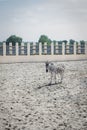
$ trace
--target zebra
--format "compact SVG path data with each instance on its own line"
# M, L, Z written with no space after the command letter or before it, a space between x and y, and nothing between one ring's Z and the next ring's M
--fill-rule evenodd
M50 72L51 76L51 79L50 84L52 84L52 80L54 76L55 81L55 85L57 83L56 80L56 75L60 75L61 81L60 79L60 83L62 83L64 73L65 67L63 64L61 64L57 66L56 66L51 62L47 62L49 61L45 62L46 69L46 73L49 72Z

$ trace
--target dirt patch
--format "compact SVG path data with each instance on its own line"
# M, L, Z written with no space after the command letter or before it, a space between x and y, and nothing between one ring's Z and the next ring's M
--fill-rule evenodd
M63 83L53 84L54 85L49 85L50 75L45 73L45 64L43 63L27 63L5 64L0 64L0 130L87 130L87 61L75 61L70 62L62 62L65 66L65 71ZM54 64L58 64L60 63L56 63Z

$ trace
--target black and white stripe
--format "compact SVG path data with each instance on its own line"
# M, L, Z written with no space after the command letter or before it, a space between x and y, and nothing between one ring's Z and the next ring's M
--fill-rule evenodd
M62 82L65 68L66 67L62 64L57 65L59 66L54 65L52 62L48 62L48 60L45 65L46 65L46 72L50 72L51 76L51 79L50 84L52 84L52 80L54 77L55 80L55 84L56 82L56 75L60 75L61 81L59 82Z

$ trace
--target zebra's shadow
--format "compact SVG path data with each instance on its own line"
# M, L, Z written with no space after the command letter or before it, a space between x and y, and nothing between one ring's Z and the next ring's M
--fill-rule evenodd
M40 86L36 88L39 89L46 87L50 87L52 86L59 85L60 84L61 86L62 82L57 82L59 83L49 83L41 85L38 85Z

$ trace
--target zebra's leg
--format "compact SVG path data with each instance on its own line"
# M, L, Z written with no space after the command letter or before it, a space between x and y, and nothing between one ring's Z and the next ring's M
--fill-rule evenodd
M59 84L60 75L61 74L57 73L57 78Z
M61 73L61 82L62 84L63 77L63 73Z
M56 72L55 75L55 85L57 83L56 80Z
M53 74L51 72L51 74L50 77L51 75L50 79L50 83L48 84L52 84L52 80Z

